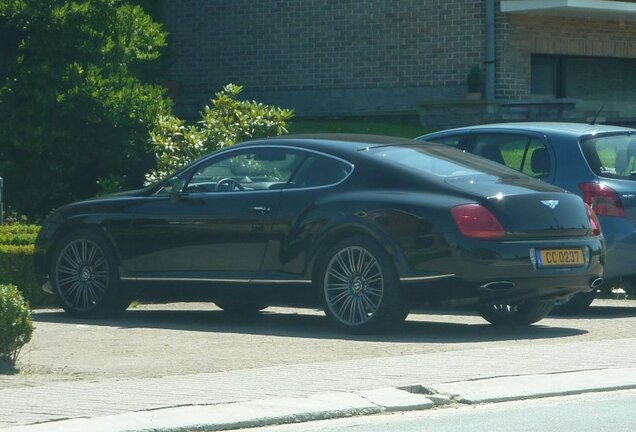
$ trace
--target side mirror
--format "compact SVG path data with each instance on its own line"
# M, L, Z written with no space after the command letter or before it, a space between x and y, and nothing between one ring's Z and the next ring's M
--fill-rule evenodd
M184 181L177 177L169 179L163 189L169 194L171 202L175 203L180 201L182 192L185 185Z

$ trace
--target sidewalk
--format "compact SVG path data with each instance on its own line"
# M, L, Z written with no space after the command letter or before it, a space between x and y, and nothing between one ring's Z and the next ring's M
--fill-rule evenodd
M175 376L147 379L106 380L95 382L66 382L33 387L8 388L0 391L0 428L75 418L89 418L175 407L210 405L289 398L318 397L324 393L343 392L347 393L375 389L420 386L434 387L439 384L496 377L605 369L636 368L636 337L617 340L555 344L537 344L503 348L477 349L396 357L276 367L220 373Z

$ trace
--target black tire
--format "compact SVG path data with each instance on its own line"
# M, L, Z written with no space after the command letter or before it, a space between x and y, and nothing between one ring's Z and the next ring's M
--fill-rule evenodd
M540 301L528 301L517 304L483 304L478 306L478 310L481 316L487 321L494 325L508 326L523 325L529 325L539 321L548 315L552 309L554 301Z
M622 283L621 285L623 289L628 297L632 297L636 296L636 277L630 277L628 278L624 278Z
M552 310L553 314L566 315L577 314L586 312L596 296L595 290L589 292L576 294L566 300L560 301L555 304Z
M110 244L97 233L86 230L80 230L72 233L63 238L55 249L52 255L50 278L54 293L64 310L71 315L84 318L100 318L114 315L125 310L130 305L130 298L123 291L119 278L116 256Z
M365 237L351 237L341 241L328 250L322 258L314 283L321 294L324 311L331 322L344 331L352 333L366 333L387 330L403 322L408 314L408 309L405 303L396 270L392 261L384 249L375 242Z

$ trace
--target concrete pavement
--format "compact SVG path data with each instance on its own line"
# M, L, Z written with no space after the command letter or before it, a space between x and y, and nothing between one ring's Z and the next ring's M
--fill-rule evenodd
M0 390L0 427L10 431L99 430L117 431L148 430L188 430L205 427L210 430L379 412L390 410L427 408L450 398L454 401L489 401L636 387L636 337L612 340L553 344L537 343L501 348L475 349L405 356L307 364L157 378L66 382L26 387L13 387ZM395 387L417 391L427 390L436 394L427 395L396 392ZM529 390L529 383L537 383L538 391ZM559 388L555 374L564 374ZM497 393L496 388L508 389L509 393ZM35 423L45 424L23 427Z
M201 406L190 406L122 414L85 419L77 419L4 429L13 432L132 432L192 431L197 430L215 431L236 429L374 414L390 411L406 411L431 409L436 406L454 403L478 403L508 401L636 388L636 368L600 370L490 378L481 380L450 383L418 388L428 394L420 394L398 389L389 388L358 392L322 393L300 398L269 399L237 403ZM418 386L411 386L409 390L415 390Z

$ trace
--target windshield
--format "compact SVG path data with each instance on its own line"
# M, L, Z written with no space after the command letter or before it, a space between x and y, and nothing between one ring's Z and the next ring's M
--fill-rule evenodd
M487 175L495 177L520 177L519 173L504 166L480 157L474 156L448 147L431 144L425 144L420 146L384 146L368 149L376 156L421 172L444 178L454 177L479 176Z

